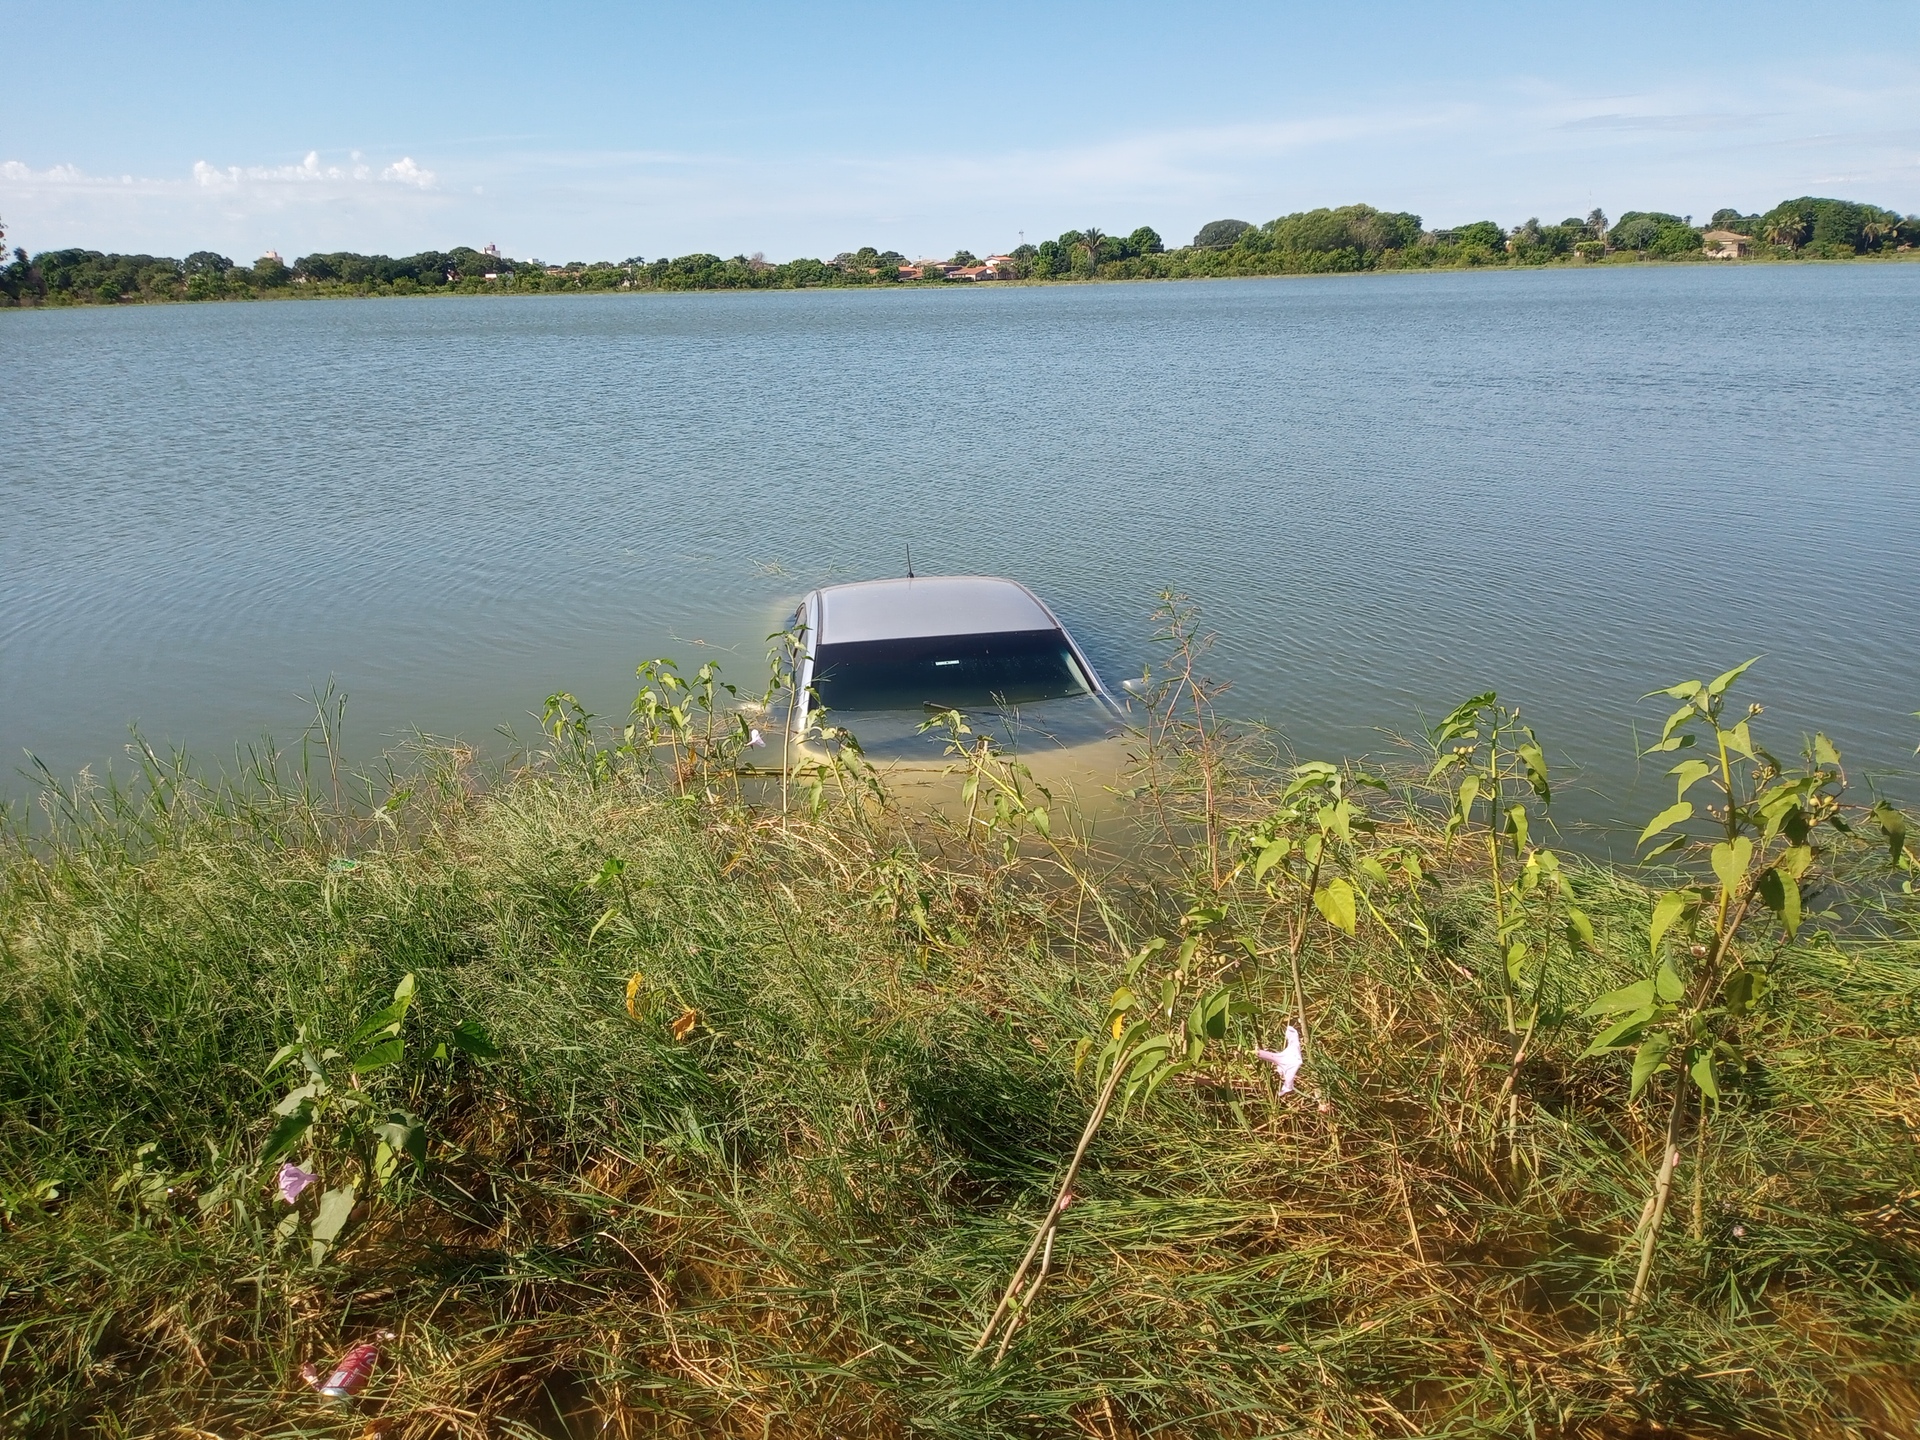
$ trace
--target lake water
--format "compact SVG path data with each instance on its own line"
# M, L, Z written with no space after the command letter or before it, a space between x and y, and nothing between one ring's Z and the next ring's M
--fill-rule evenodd
M69 773L120 758L129 723L218 765L240 738L297 735L309 713L297 697L335 677L363 752L413 727L485 741L565 687L608 716L625 712L637 660L669 653L757 678L768 632L812 584L901 572L908 543L920 572L1011 574L1051 601L1113 683L1152 651L1148 612L1163 585L1191 592L1217 631L1231 709L1271 721L1305 754L1368 752L1481 687L1521 701L1569 778L1568 815L1601 823L1643 813L1665 789L1637 771L1633 737L1664 713L1643 691L1764 653L1750 686L1777 738L1824 726L1855 765L1905 793L1920 725L1915 585L1920 547L1920 265L1638 268L994 289L272 303L0 313L0 755Z

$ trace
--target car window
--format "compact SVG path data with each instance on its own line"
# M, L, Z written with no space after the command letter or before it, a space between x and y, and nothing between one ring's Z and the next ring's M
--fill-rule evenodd
M1092 690L1063 633L1055 629L936 637L922 637L821 645L815 653L813 687L824 707L842 711L913 710L925 707L976 708L998 704L1016 705L1089 694Z

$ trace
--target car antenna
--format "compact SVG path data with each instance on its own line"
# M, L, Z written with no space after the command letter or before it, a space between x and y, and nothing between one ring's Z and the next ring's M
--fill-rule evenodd
M907 578L911 579L915 578L911 556L911 548L910 543L906 545L907 565Z

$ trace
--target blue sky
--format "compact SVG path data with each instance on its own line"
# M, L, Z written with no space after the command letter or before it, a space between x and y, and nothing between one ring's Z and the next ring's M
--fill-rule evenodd
M867 243L916 255L997 249L1090 224L1121 233L1147 223L1177 243L1210 218L1264 219L1298 209L1357 201L1419 212L1430 225L1655 208L1703 217L1722 204L1757 210L1793 194L1833 194L1920 212L1920 3L1893 3L1512 5L1091 5L935 7L618 5L409 7L344 0L321 8L0 3L8 53L0 100L0 207L13 245L256 255L342 249L396 253L494 241L510 254L554 261L692 252L828 255Z

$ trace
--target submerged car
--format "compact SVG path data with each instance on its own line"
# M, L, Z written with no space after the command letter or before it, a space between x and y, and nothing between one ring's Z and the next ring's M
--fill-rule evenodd
M914 766L946 763L948 735L942 726L922 727L945 711L961 711L974 734L984 734L1026 759L1117 738L1124 730L1123 706L1104 687L1090 661L1049 608L1024 586L1012 580L977 575L888 579L826 586L807 594L793 620L804 639L792 736L806 749L832 744L833 731L848 731L871 761Z

